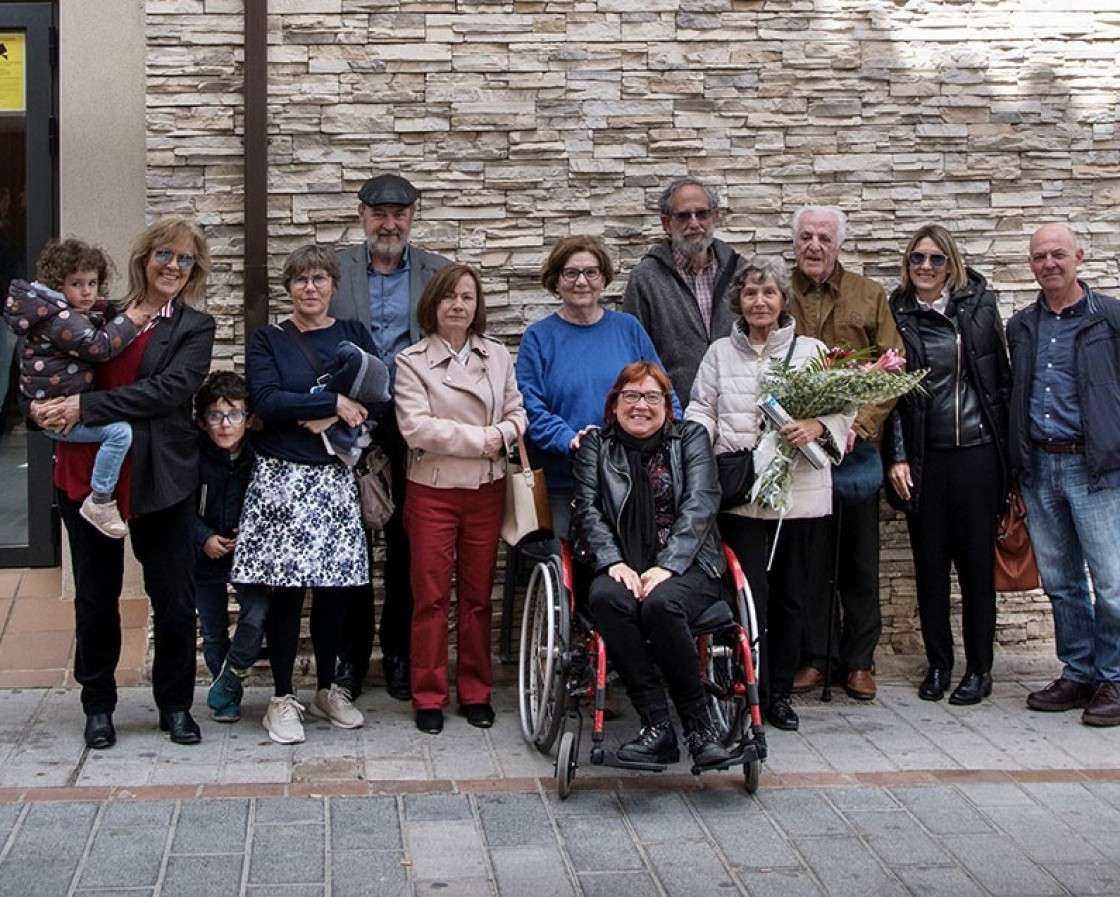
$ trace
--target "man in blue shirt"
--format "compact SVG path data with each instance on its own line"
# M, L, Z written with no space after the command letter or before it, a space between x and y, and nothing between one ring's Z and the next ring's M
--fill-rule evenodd
M330 309L334 318L361 320L370 330L379 354L395 380L395 358L400 351L422 338L415 315L420 298L430 278L451 260L408 243L420 193L405 177L388 173L369 178L359 191L358 215L366 238L362 244L338 249L341 279ZM385 527L385 593L380 630L382 662L389 694L399 700L410 700L409 670L412 606L409 542L401 521L406 483L404 466L406 450L391 407L380 417L375 436L391 462L393 494L396 510ZM346 685L356 699L368 666L374 639L373 589L361 605L347 609L347 644L342 661L352 668Z
M1037 230L1030 241L1030 268L1041 288L1037 302L1013 315L1007 328L1012 364L1012 391L1009 428L1011 462L1020 479L1028 514L1028 525L1043 586L1052 604L1057 654L1064 666L1060 677L1026 698L1032 710L1057 712L1084 707L1081 722L1093 726L1120 726L1120 412L1120 301L1094 291L1076 275L1084 254L1073 232L1065 225L1049 224Z

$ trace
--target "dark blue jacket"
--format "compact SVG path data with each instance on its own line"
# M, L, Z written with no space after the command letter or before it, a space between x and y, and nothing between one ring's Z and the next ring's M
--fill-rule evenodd
M1120 300L1093 291L1079 280L1087 301L1087 308L1074 342L1076 372L1086 464L1091 477L1090 490L1120 487ZM1009 321L1007 331L1012 367L1012 386L1009 427L1010 464L1022 481L1029 483L1032 447L1030 432L1030 395L1036 357L1040 303L1045 301L1040 294L1037 302L1017 312Z
M204 544L212 535L233 536L239 524L245 496L251 478L255 454L248 434L236 459L231 458L230 452L215 445L206 433L199 435L199 485L196 495L191 531L196 557L196 580L200 582L227 582L232 565L233 551L220 559L210 559L202 550Z

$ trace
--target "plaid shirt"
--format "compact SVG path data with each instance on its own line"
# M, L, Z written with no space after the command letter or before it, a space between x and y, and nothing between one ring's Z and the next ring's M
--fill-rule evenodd
M694 273L690 257L674 248L673 253L674 262L678 272L695 297L704 323L706 333L711 337L712 295L718 267L717 259L710 247L707 251L707 260L705 265L698 273Z

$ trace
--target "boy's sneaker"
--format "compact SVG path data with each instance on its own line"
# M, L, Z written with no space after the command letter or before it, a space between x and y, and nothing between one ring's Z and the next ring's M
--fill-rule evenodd
M115 499L105 503L94 503L92 493L84 501L80 508L80 515L103 535L115 539L123 539L128 533L128 526L121 517Z
M299 703L294 695L289 694L282 697L270 697L269 707L262 721L262 726L267 730L269 738L275 743L284 744L302 743L305 739L302 722L304 707Z
M336 727L347 729L357 728L364 725L364 717L361 711L353 705L350 693L347 689L337 684L332 684L330 689L318 689L312 703L308 708L311 715L328 721Z
M240 707L243 695L243 685L241 679L229 666L224 665L220 674L210 687L207 697L207 705L212 712L212 716L215 721L228 723L237 722L240 718Z

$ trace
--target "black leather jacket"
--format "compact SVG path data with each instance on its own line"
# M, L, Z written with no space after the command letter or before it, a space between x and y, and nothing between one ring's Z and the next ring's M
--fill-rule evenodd
M888 301L905 346L908 369L933 368L923 384L926 393L913 392L898 401L887 423L882 449L885 465L907 461L914 484L909 501L901 500L887 481L887 498L894 508L912 513L918 509L925 447L945 448L994 442L1000 457L1002 477L1001 491L1006 492L1008 463L1007 444L1010 385L1010 365L997 299L982 274L967 268L968 284L950 297L945 317L920 305L913 293L896 289ZM956 357L953 363L944 364L946 352ZM941 364L930 364L935 355L941 359ZM955 323L955 331L949 327L946 317Z
M665 425L676 513L668 541L657 557L657 565L680 575L696 562L710 577L720 576L726 568L716 524L720 494L709 437L703 426L695 422L671 421ZM574 461L575 490L572 529L575 557L599 572L623 560L616 533L622 510L631 493L631 482L625 449L615 437L614 424L603 429L590 431L583 439Z

